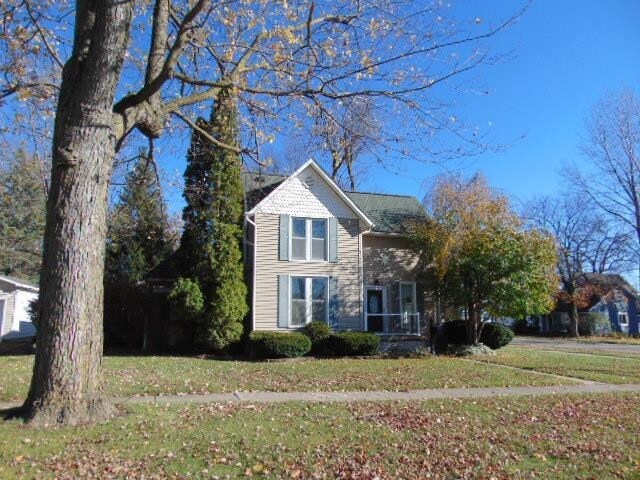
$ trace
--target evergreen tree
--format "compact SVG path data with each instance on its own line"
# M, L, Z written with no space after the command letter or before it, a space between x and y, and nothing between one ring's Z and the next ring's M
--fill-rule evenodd
M185 197L187 204L183 212L184 230L181 245L182 270L184 275L196 279L201 288L206 303L201 323L204 341L207 347L219 350L240 339L243 328L243 321L248 311L241 250L244 201L241 157L234 150L212 143L202 135L194 131L185 174ZM209 122L199 120L199 126L222 144L234 147L238 145L237 106L235 94L229 90L223 90L218 97Z
M154 165L145 155L141 155L134 167L126 176L125 183L110 214L109 219L106 255L105 275L108 280L121 281L132 284L143 278L147 273L161 262L173 249L173 243L169 231L165 204L156 177Z
M116 344L147 349L149 345L148 337L150 316L147 292L137 287L137 282L169 255L174 250L174 242L169 231L166 210L159 186L156 181L155 166L142 154L134 167L126 176L124 185L109 215L105 265L105 281L104 314L105 342L109 344Z
M42 174L42 167L36 158L27 154L24 150L19 149L13 159L7 159L8 168L0 169L0 273L38 282L42 256L42 249L46 211L46 187L43 183Z

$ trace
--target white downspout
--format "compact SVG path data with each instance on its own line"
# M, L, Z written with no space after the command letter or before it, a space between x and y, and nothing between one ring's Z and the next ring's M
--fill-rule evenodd
M256 275L257 253L257 225L255 221L251 219L249 214L245 214L245 221L253 226L254 231L253 246L253 254L252 277L252 294L251 305L252 327L252 331L255 331L255 314L256 292Z

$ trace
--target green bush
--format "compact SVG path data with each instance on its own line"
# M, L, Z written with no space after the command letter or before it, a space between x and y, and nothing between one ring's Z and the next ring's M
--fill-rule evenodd
M326 338L330 337L332 333L331 329L327 323L322 321L313 321L301 328L301 333L307 336L311 340L312 344L314 344L325 339Z
M463 320L453 320L451 321L447 321L442 324L442 332L444 336L447 344L460 345L467 344L467 337L466 322Z
M380 337L374 333L350 331L337 333L329 337L322 341L322 349L325 354L337 356L367 356L379 354Z
M514 332L510 329L500 324L492 323L485 323L482 328L480 339L482 343L494 350L501 348L511 342L514 336Z
M322 321L313 321L303 327L300 331L310 339L312 343L311 352L317 355L326 355L325 350L328 348L324 344L327 339L331 337L332 333L331 329L327 323Z
M176 314L180 320L188 322L197 321L204 310L204 298L198 282L189 278L179 278L170 292L168 298Z
M300 333L292 332L252 332L249 337L249 343L251 356L258 358L292 358L302 356L308 353L311 349L311 340L307 336Z
M608 316L602 313L596 312L589 312L585 315L580 315L578 326L579 334L587 336L594 335L605 335L611 331L611 325Z

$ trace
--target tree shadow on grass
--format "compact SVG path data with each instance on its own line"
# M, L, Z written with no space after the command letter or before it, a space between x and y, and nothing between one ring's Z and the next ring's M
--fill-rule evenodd
M24 421L26 418L26 412L23 405L2 409L0 409L0 417L3 421L22 420Z

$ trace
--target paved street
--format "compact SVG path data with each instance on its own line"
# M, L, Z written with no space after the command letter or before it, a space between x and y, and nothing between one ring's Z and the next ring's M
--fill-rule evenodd
M598 351L625 354L623 353L640 355L640 345L621 344L598 342L585 342L576 340L535 337L515 337L511 343L514 346L520 346L532 348L538 348L542 350L582 350L586 353L592 352L597 353Z

